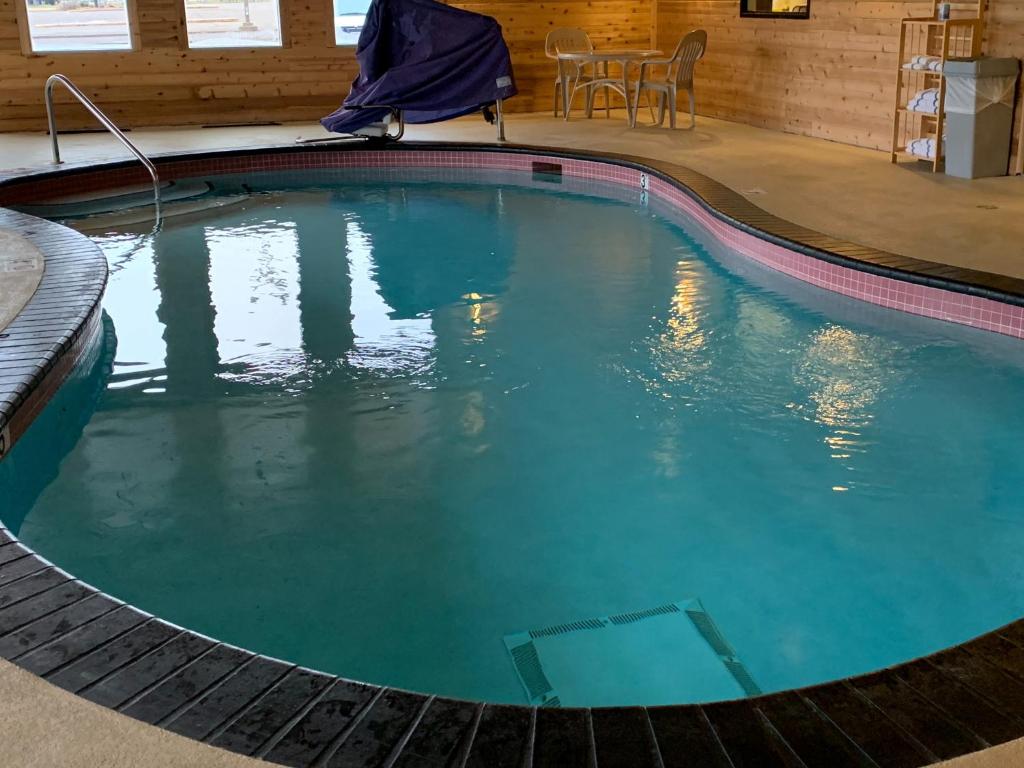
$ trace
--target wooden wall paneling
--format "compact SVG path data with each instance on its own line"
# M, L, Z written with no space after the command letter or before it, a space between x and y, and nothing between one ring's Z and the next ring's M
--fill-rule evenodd
M813 0L811 20L740 18L735 0L658 0L657 18L659 46L668 47L692 28L705 28L709 34L708 52L696 69L697 109L701 114L888 151L891 140L891 124L899 41L899 22L903 17L929 15L931 2L886 2L871 0ZM1024 0L988 0L985 54L1024 58ZM1018 123L1023 108L1018 100Z
M0 0L0 131L45 130L42 88L47 75L58 72L68 75L116 121L124 127L184 124L235 123L316 119L336 109L358 73L353 49L334 46L332 0L281 0L284 46L280 48L188 49L183 0L134 0L138 49L130 52L102 52L25 55L18 20L21 0ZM588 29L598 45L645 48L651 46L653 0L564 0L560 2L536 2L532 0L461 0L454 5L496 17L503 26L513 57L521 94L507 104L510 111L547 110L551 99L552 62L543 56L543 41L550 27L573 24ZM94 127L92 119L66 96L58 95L60 126L70 128Z
M985 53L992 56L1024 58L1024 0L990 0L985 33ZM1024 88L1018 87L1017 101L1015 105L1016 135L1020 137L1011 162L1011 168L1015 168L1017 173L1024 173Z
M543 37L555 26L571 25L586 28L599 46L672 48L685 31L699 27L709 31L709 51L696 70L697 106L701 114L879 149L889 149L900 18L929 13L931 3L875 0L814 0L811 20L739 18L737 0L540 0L448 0L460 7L494 16L502 25L512 53L521 93L507 105L510 111L546 111L550 105L553 64L543 54ZM182 0L134 0L138 51L24 55L22 36L27 33L19 0L0 0L0 131L45 129L41 85L53 71L69 75L123 126L305 120L316 119L337 107L357 73L353 49L334 46L331 0L280 0L285 37L283 48L188 50ZM985 49L989 55L1024 57L1024 0L990 0ZM87 113L60 95L60 122L70 128L92 127ZM1018 136L1024 106L1018 100Z
M548 111L552 101L555 64L544 55L544 38L552 28L566 26L576 26L586 29L597 47L648 48L651 44L651 18L654 0L636 0L632 3L621 0L571 0L559 2L537 2L533 0L475 0L471 2L448 0L451 4L468 10L493 16L501 24L512 55L520 94L509 105L510 111Z
M659 7L661 0L651 0L650 21L650 45L652 49L659 49L659 39L658 34L659 24L658 17Z
M29 51L31 45L27 11L27 6L23 3L15 3L11 6L15 15L13 26L0 22L0 51L7 50L14 50ZM0 1L0 19L3 19L4 3ZM13 42L13 45L8 45Z
M283 34L295 33L282 48L188 49L181 0L135 0L140 49L126 52L59 53L26 56L19 47L2 44L9 38L2 31L12 20L15 0L0 0L0 130L37 130L46 127L41 91L46 77L56 71L68 75L117 122L125 127L156 125L279 121L314 119L334 109L343 98L357 71L352 50L333 46L333 7L330 0L281 0ZM94 121L66 95L58 94L60 126L71 128L94 127ZM309 17L323 17L328 36L302 26Z

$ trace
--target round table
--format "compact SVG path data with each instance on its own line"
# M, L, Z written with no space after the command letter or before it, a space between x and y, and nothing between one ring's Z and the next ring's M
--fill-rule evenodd
M564 119L569 120L569 106L578 90L602 87L609 87L624 96L627 113L627 124L633 125L633 109L630 98L629 69L632 64L638 64L663 55L661 51L646 49L610 49L585 52L558 52L559 62L569 62L577 65L577 73L571 94L565 101ZM621 78L608 77L608 66L612 62L621 66ZM585 81L581 80L583 68L587 65L594 65L595 69L594 78ZM588 94L587 117L592 115L592 94ZM603 69L604 77L597 77L597 67L601 62L605 65Z

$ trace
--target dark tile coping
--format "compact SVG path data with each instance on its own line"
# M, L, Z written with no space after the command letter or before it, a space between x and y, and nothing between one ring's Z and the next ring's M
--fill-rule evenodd
M85 236L58 224L0 207L0 226L17 232L40 250L44 256L44 270L35 292L11 323L0 330L0 459L2 459L63 381L77 359L79 350L99 328L99 302L107 280L107 262L99 248Z
M0 656L71 692L142 721L229 750L289 766L417 768L677 768L688 766L829 768L921 766L1024 736L1024 619L955 647L871 674L753 698L696 705L579 709L544 709L460 701L356 682L316 672L230 646L162 621L92 588L32 552L0 524ZM103 255L87 238L59 225L0 208L0 225L18 230L46 254L46 268L38 291L0 338L0 433L6 438L1 457L62 382L93 333L99 333L99 302L108 273ZM447 150L520 152L615 163L653 173L687 193L717 217L760 237L835 263L1015 303L1024 303L1024 282L960 269L953 282L903 271L927 263L901 258L899 270L877 262L887 255L819 235L762 212L733 191L679 166L628 157L506 146L406 144L385 151ZM321 145L205 153L201 157L277 152L325 151ZM35 181L93 169L93 165L27 175ZM857 248L857 259L840 253L844 249Z

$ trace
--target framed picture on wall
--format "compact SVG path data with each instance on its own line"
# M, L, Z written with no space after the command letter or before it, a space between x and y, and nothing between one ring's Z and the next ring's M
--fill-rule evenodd
M772 18L805 19L810 18L810 0L740 0L740 17Z

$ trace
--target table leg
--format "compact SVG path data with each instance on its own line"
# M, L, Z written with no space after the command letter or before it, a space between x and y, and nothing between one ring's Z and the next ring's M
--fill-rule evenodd
M641 64L640 71L638 77L636 92L633 102L632 113L632 117L629 128L635 128L637 124L639 108L639 102L641 91L641 85L645 73L643 64Z
M606 86L603 90L605 102L606 119L610 119L610 88ZM605 79L609 79L609 64L606 60L603 65L603 73L602 77Z
M567 119L571 101L569 94L569 76L564 72L560 72L560 76L562 81L561 97L562 101L563 117Z

